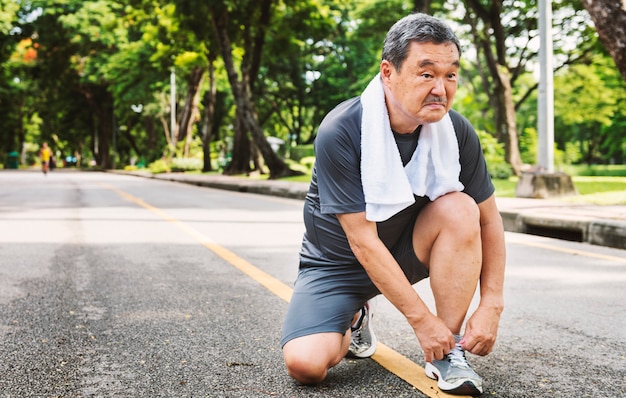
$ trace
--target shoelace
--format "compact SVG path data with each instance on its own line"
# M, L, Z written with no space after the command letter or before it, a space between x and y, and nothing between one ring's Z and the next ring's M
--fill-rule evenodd
M362 342L361 329L358 330L352 333L352 339L355 343L359 344Z
M361 312L358 319L357 320L351 327L352 332L360 331L362 326L363 321L364 323L364 318L367 316L365 307L360 310Z
M450 352L447 356L448 360L452 366L462 367L465 368L469 368L469 364L467 362L464 351L461 347L460 344L456 344L454 348Z

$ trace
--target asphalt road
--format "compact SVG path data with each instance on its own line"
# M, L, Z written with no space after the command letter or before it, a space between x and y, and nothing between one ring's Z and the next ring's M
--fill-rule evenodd
M297 267L297 255L302 234L301 201L218 190L140 178L99 173L54 172L47 176L30 171L1 171L0 176L0 397L412 397L437 396L437 390L419 380L414 387L393 373L382 354L375 360L344 360L319 387L303 387L293 382L284 371L279 343L281 322ZM519 234L507 233L506 307L495 352L486 357L469 356L474 368L485 378L487 397L625 397L626 393L626 251ZM374 322L377 334L388 351L411 362L399 370L412 372L424 365L418 343L399 313L380 297ZM432 306L427 280L415 287Z

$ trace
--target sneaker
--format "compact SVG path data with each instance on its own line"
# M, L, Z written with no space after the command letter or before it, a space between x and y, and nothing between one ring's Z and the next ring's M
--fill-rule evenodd
M377 346L377 339L371 327L371 322L373 315L370 301L369 300L361 310L361 314L359 318L352 327L352 335L348 353L348 356L359 358L367 358L372 356L376 350Z
M483 393L482 379L471 367L466 358L465 353L458 342L461 337L455 336L457 343L450 353L445 356L443 360L436 360L426 364L425 371L426 375L430 378L438 381L438 387L443 391L450 394L463 395L478 396Z

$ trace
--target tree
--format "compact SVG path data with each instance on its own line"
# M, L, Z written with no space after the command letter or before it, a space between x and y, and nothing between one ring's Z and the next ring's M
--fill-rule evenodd
M65 110L54 107L61 104L51 104L45 111L50 113L42 119L47 122L46 131L52 132L65 139L73 141L74 151L81 147L82 131L90 131L92 152L97 163L103 167L108 168L112 166L111 147L114 131L113 112L114 104L110 89L110 82L106 80L103 67L111 55L116 53L119 45L127 41L126 30L120 21L125 8L117 3L103 0L94 1L65 0L67 1L37 1L32 3L42 10L42 14L36 21L37 34L35 42L38 46L39 59L38 72L45 76L55 76L57 79L39 79L45 96L63 98L61 103L68 109L74 109L77 113L67 114ZM82 127L68 119L76 118L83 121ZM77 93L82 103L77 103L75 98ZM48 105L44 102L42 109Z
M351 7L351 2L327 1L323 4L313 1L290 1L275 8L273 22L269 28L264 53L269 55L263 57L258 80L254 87L253 97L264 99L256 103L262 125L274 135L284 140L289 145L293 142L298 143L311 142L315 136L314 131L324 113L340 99L335 96L346 96L346 87L332 84L321 88L317 79L335 76L329 70L328 56L336 45L337 39L343 36L342 23L338 23L345 8ZM343 75L349 74L354 77L354 69L344 67Z
M241 2L234 4L224 4L213 11L211 21L214 33L217 38L236 105L236 120L233 153L233 159L227 171L234 174L249 171L250 155L246 132L250 133L254 143L263 157L273 179L295 174L273 150L267 141L259 123L258 116L252 96L253 87L256 82L260 65L266 32L271 20L272 0L264 0L259 4L253 1ZM235 66L234 51L231 38L233 27L241 26L242 30L240 39L243 52L239 74ZM233 17L241 18L233 21Z
M561 149L566 149L568 143L576 143L582 155L582 160L588 164L597 163L608 163L612 161L623 161L625 153L623 126L626 115L626 83L612 66L609 56L596 55L590 64L578 64L561 71L555 78L555 139Z
M537 87L532 75L537 36L536 4L511 0L467 0L455 3L427 0L390 0L383 2L352 0L222 0L203 3L191 0L33 0L26 1L0 0L0 107L1 117L0 144L4 152L24 148L24 142L47 140L63 153L83 152L104 167L112 167L116 159L127 163L134 155L151 160L172 155L175 142L184 140L183 155L190 153L190 144L201 135L205 161L204 170L211 170L211 143L233 142L233 161L226 173L242 173L266 163L272 178L291 173L283 160L272 150L265 136L276 136L288 142L312 143L316 127L327 112L346 98L358 95L377 71L383 37L393 22L415 9L458 19L455 30L463 42L463 79L455 105L470 115L477 128L486 130L508 145L510 161L515 164L514 148L519 132L534 124L531 104L524 105ZM592 59L587 55L600 52L589 17L577 0L555 2L555 54L557 68ZM619 132L624 123L623 113L619 111L595 133L603 138L595 145L594 160L623 159ZM173 111L176 115L173 141L170 127L169 74L175 66L178 97ZM578 141L584 127L564 124L568 139ZM614 109L621 109L624 100L618 100ZM605 87L616 85L603 80Z
M626 5L623 1L615 0L582 0L584 6L591 16L596 28L602 42L609 52L622 76L626 81Z
M0 0L0 107L4 114L0 123L0 162L3 162L3 153L22 150L25 136L24 127L25 112L28 108L26 102L30 97L29 93L34 89L27 78L29 71L36 59L36 52L32 45L32 41L28 39L28 32L23 29L23 21L20 21L19 14L20 9L19 4L11 0Z
M516 81L530 70L537 56L537 48L535 44L538 36L537 20L538 12L536 3L521 2L510 0L463 0L466 11L462 19L463 24L469 27L469 33L479 55L472 63L481 81L480 89L489 94L485 98L493 114L493 125L484 127L505 144L506 159L517 175L521 173L522 163L519 151L516 112L520 105L537 86L528 87L526 93L517 93ZM594 49L594 40L584 15L571 3L563 2L556 4L554 23L559 28L555 30L555 54L558 61L557 68L585 60Z

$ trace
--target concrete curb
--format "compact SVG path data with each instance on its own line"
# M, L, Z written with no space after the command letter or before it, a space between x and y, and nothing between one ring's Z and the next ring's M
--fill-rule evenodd
M544 236L621 249L626 249L626 206L619 206L621 211L611 212L616 206L608 207L590 205L584 206L571 206L566 203L547 202L542 199L497 198L498 205L503 221L505 231ZM217 175L211 176L176 173L153 174L139 171L109 171L114 173L191 184L199 186L241 192L269 195L301 200L305 198L308 188L308 183L260 180L246 180L242 178Z
M586 216L575 218L569 215L562 215L555 213L549 215L527 211L518 212L507 210L501 210L505 231L545 236L567 240L583 242L595 245L626 249L626 221L602 219Z

